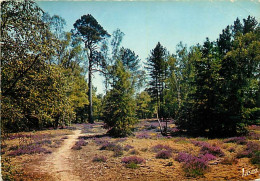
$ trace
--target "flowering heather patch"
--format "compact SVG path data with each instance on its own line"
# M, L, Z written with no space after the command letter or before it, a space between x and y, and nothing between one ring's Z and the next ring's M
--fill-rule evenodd
M178 154L178 156L174 159L179 162L183 162L183 166L184 170L185 171L187 176L190 176L195 177L199 175L203 175L205 170L208 168L207 161L205 159L194 156L187 153L182 152Z
M95 156L92 161L95 162L106 162L107 161L107 157L106 157L102 155L100 156Z
M74 144L76 145L81 146L85 146L89 143L85 141L86 140L81 139Z
M207 153L205 155L201 154L197 157L200 158L206 161L207 162L213 160L215 160L217 157L211 154Z
M208 146L206 147L210 146L210 144L206 142L201 141L196 141L194 140L190 142L196 146L203 147L204 146Z
M151 137L151 135L149 133L145 132L141 132L140 134L136 135L136 138L141 139L150 139Z
M123 142L127 140L127 138L119 138L114 141L116 143Z
M115 151L122 151L123 149L121 146L111 142L106 142L108 143L104 143L101 147L100 150L104 150Z
M135 156L131 156L127 157L122 158L122 160L121 161L126 164L133 163L138 164L145 163L145 160L143 158Z
M260 130L260 126L256 125L252 125L248 127L250 128L248 129L255 130Z
M232 137L227 139L226 140L225 138L224 143L234 143L238 144L243 145L247 143L246 138L247 137Z
M114 152L113 155L115 157L119 157L123 155L123 150L118 148L117 148L112 151Z
M128 151L133 148L134 148L134 147L128 144L124 147L125 152L126 151Z
M75 150L79 150L83 148L82 147L78 145L75 144L71 149Z
M239 152L238 152L236 157L239 158L247 157L249 158L253 157L256 152L260 150L260 147L258 143L254 142L248 142L245 149Z
M220 157L224 156L224 153L218 146L206 144L205 145L201 147L200 152L200 153L205 155L206 154L208 153L213 155L216 156L220 156Z
M41 139L53 137L52 136L51 134L36 134L38 135L34 134L36 135L32 134L14 134L7 137L9 138L7 139L11 140L21 138L28 138L36 140L37 138L37 140Z
M160 159L158 158L165 159L170 159L168 158L172 157L172 155L171 151L167 150L163 150L159 151L156 155L156 159L157 158Z
M166 151L172 152L173 150L170 146L166 145L158 144L152 147L152 149L153 152L158 152L164 150L168 150Z
M259 166L260 168L260 151L256 151L258 152L255 152L250 161L251 161L252 164L255 164Z
M39 145L31 145L27 146L22 146L18 148L19 149L13 151L8 154L10 156L17 156L25 154L32 154L39 153L43 153L48 154L46 153L50 153L52 152L48 150L44 148L43 148Z
M103 138L93 138L94 142L98 145L102 145L109 142L110 137L105 137Z
M260 134L259 134L255 132L250 132L248 136L249 139L255 140L259 140L260 138Z

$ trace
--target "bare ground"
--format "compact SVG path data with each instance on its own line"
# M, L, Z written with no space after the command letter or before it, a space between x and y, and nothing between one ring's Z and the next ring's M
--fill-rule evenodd
M55 180L66 181L71 180L75 181L79 181L81 180L77 175L73 174L73 169L71 164L71 155L72 151L71 148L76 142L79 136L88 136L94 135L93 133L81 134L81 130L75 130L73 135L69 135L67 140L66 138L60 148L55 152L47 156L46 160L44 160L41 164L40 168L43 172L47 173L52 176Z

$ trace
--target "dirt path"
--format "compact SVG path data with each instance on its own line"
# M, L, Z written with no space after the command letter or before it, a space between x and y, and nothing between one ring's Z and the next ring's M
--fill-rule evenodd
M61 147L55 152L48 156L44 162L41 166L42 171L47 172L55 178L55 180L66 181L79 181L80 179L79 177L73 174L73 169L69 161L71 152L72 152L71 148L75 143L76 142L78 137L84 135L93 135L92 133L88 134L81 134L81 130L75 130L73 135L69 135L67 140L65 139Z

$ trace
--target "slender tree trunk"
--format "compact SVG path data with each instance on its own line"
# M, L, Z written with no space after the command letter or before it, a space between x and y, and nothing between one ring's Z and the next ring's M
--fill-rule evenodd
M91 69L90 67L89 70L89 123L93 123L92 124L94 123L93 117L93 113L92 98L92 77L91 72L92 74Z

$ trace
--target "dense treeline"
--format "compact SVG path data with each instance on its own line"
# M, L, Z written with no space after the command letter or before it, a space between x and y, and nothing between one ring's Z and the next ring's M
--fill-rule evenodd
M248 18L243 20L243 24L237 18L234 24L225 28L216 41L211 41L207 38L203 45L198 45L188 48L181 43L177 46L177 50L176 54L167 56L167 50L159 42L152 51L148 59L147 68L150 78L148 92L153 97L157 108L157 112L160 118L169 116L174 118L179 129L199 135L218 136L226 136L244 132L247 124L255 124L259 123L259 68L260 56L259 26L255 18L248 16Z
M88 105L88 98L87 94L88 88L84 78L85 71L81 65L84 55L84 50L81 48L79 40L72 37L71 34L62 30L65 22L60 16L50 16L42 11L33 1L23 1L19 2L13 1L5 1L1 3L1 41L2 45L1 54L1 65L2 69L1 74L2 90L1 123L2 131L17 131L50 127L56 127L59 125L68 124L76 120L86 121L85 109Z
M1 75L2 83L1 98L2 104L1 108L2 130L9 132L67 125L73 122L88 122L92 123L96 120L103 120L110 133L116 136L125 136L131 134L132 129L138 118L173 118L180 130L199 135L214 136L227 136L245 132L245 125L259 123L260 111L259 79L260 45L259 25L255 18L250 16L242 22L237 18L234 24L225 28L216 41L210 41L207 37L202 46L198 44L189 48L182 43L177 44L176 53L172 54L159 41L148 57L143 68L140 59L133 50L120 46L125 34L118 29L110 35L97 21L91 14L81 16L74 24L74 28L69 32L64 32L63 28L66 23L64 19L56 15L51 16L40 9L35 2L27 0L22 2L10 1L5 1L1 3L2 12L1 17L1 66L2 70ZM105 95L96 95L96 91L92 84L92 77L94 72L100 72L104 77ZM144 92L140 92L141 88L145 88Z

